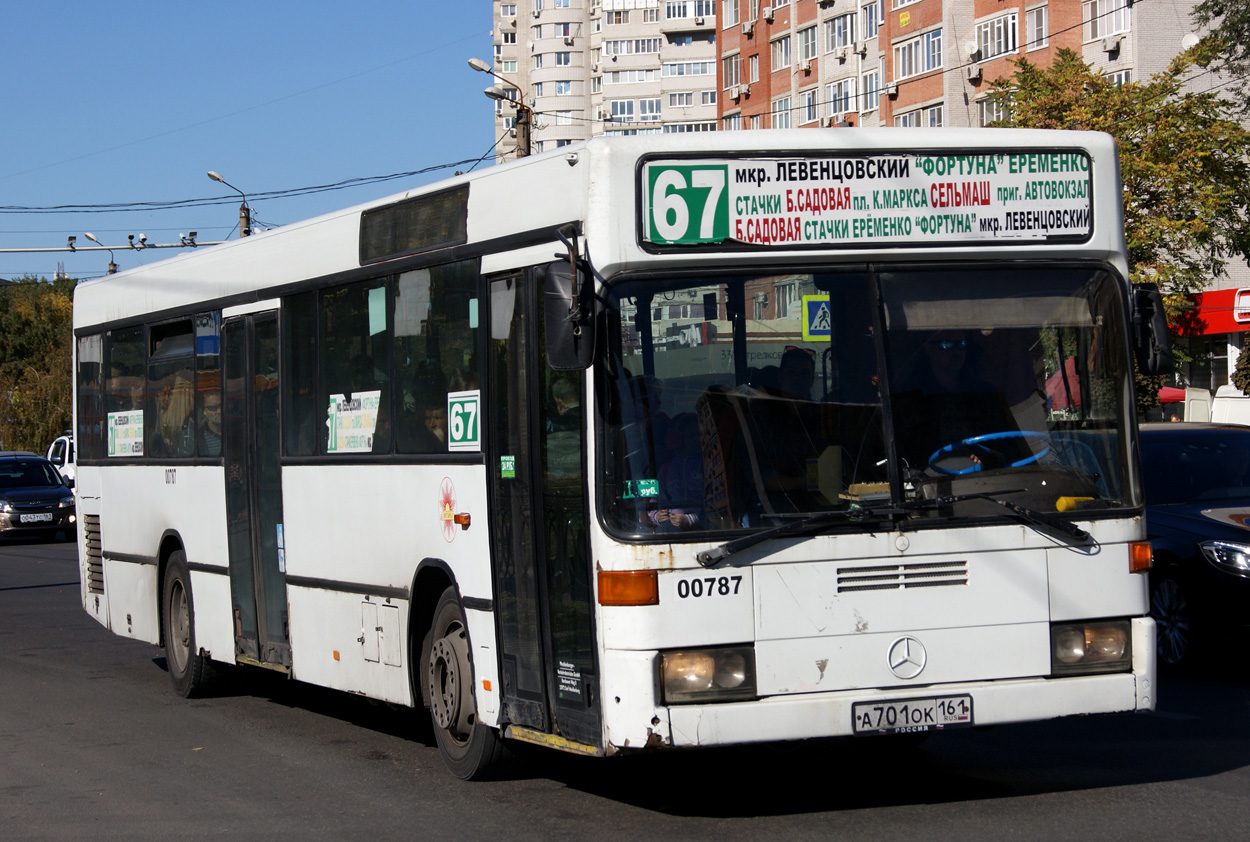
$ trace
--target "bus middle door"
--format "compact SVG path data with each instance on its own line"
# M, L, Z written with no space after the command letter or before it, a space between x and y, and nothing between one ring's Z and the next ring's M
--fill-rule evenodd
M228 319L223 323L224 388L223 449L225 469L229 567L237 661L286 671L291 666L282 531L282 499L279 432L280 428L278 376L279 344L277 313L271 310Z

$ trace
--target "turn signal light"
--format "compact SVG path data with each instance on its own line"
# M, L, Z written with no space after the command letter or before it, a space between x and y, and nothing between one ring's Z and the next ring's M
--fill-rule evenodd
M1148 541L1130 542L1129 549L1130 572L1137 573L1149 571L1153 565L1152 544Z
M599 571L597 575L599 604L609 606L655 605L659 603L658 578L656 571Z

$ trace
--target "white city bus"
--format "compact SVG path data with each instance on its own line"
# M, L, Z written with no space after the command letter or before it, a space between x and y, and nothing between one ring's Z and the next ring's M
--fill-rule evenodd
M1155 667L1133 399L1133 354L1148 372L1168 359L1157 292L1128 285L1116 148L1108 136L1073 132L853 129L599 139L79 285L75 298L77 483L84 608L114 633L164 646L171 679L183 696L201 690L212 662L266 666L302 681L431 711L441 753L457 776L487 775L513 739L586 754L941 729L1153 708Z

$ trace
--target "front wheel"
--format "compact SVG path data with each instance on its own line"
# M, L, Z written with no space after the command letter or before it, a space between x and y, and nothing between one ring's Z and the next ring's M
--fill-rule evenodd
M1194 619L1191 604L1185 588L1180 581L1170 576L1161 576L1152 582L1151 591L1150 614L1155 619L1157 628L1157 658L1163 665L1175 668L1187 667L1194 662Z
M431 629L424 642L422 664L424 681L437 744L442 758L454 775L465 780L483 779L497 771L504 759L505 748L496 730L477 722L471 655L466 625L455 587L449 587L443 592L436 609Z
M202 691L208 674L207 660L199 653L194 634L194 604L184 551L176 551L170 557L165 573L162 601L163 635L168 671L175 689L182 697L194 697Z

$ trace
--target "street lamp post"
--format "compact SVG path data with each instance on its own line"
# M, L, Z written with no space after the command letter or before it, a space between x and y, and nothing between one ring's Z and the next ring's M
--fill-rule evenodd
M533 111L524 102L523 92L516 84L495 73L486 61L476 58L472 58L467 61L471 68L480 72L484 72L516 90L516 100L508 96L506 91L498 86L492 86L485 89L485 95L499 101L508 101L514 103L517 113L516 121L517 157L524 157L531 154L531 132Z
M114 261L113 252L111 247L104 246L92 232L86 232L85 237L89 240L104 248L109 251L110 257L110 262L108 268L108 275L116 274L118 270L117 264ZM69 244L72 249L74 238L70 236Z
M240 238L249 236L251 232L250 215L250 209L248 208L245 194L238 188L229 183L216 171L209 171L205 174L212 180L221 183L240 194L242 201L239 211L239 218Z

